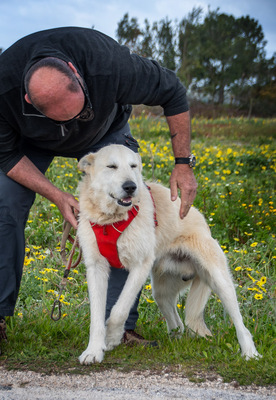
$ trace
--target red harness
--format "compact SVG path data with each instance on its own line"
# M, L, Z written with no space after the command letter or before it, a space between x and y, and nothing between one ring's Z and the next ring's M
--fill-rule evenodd
M136 216L138 214L139 208L134 206L132 209L128 211L128 219L111 224L103 225L94 224L90 223L96 237L97 242L101 255L105 257L108 261L111 266L117 268L124 268L119 258L117 247L117 241L121 234L128 226Z
M128 220L119 221L113 224L101 225L90 223L95 235L100 253L106 258L109 263L111 267L120 268L124 268L119 258L117 244L118 239L123 232L137 215L139 210L139 206L133 206L131 210L128 211ZM154 206L154 218L155 226L159 225L158 224L156 217L155 205L154 200L150 190L150 193ZM149 190L151 189L148 187Z

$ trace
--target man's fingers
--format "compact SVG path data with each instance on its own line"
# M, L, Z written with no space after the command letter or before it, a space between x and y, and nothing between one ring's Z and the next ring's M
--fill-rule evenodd
M170 182L171 194L171 200L173 201L177 199L178 193L178 188L180 189L181 197L181 203L179 215L182 220L187 214L195 198L196 194L197 184L193 172L189 167L180 165L172 171Z
M181 201L180 214L180 218L182 219L187 215L189 211L191 206L192 206L192 203L190 203L184 200Z
M78 222L77 221L77 216L79 212L79 204L75 197L68 193L64 192L63 192L59 202L57 204L65 220L69 222L74 228L75 229L77 229Z
M178 191L177 182L172 180L171 180L170 184L171 194L171 201L175 201L177 199L178 195Z

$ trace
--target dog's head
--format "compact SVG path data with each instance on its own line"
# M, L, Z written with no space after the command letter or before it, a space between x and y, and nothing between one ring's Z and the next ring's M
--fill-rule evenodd
M110 145L101 149L97 152L88 154L81 159L78 165L79 169L86 174L82 183L89 186L89 191L94 200L103 207L111 212L115 205L123 208L124 210L132 207L133 204L137 204L139 200L139 189L143 183L141 172L142 168L141 157L136 153L122 145Z

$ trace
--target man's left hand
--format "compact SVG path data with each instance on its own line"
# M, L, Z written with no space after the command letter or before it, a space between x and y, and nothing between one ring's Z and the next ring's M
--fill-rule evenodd
M188 165L182 164L177 164L174 168L172 172L170 180L171 196L171 200L174 201L178 198L178 188L180 191L181 201L180 214L180 218L183 219L187 214L196 196L197 184L192 168Z

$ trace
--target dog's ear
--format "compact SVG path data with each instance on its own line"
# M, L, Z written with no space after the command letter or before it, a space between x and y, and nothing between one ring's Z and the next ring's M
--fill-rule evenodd
M78 166L79 170L83 172L87 172L87 170L92 164L93 166L94 161L94 157L95 157L94 153L89 153L89 154L81 158L78 164Z

